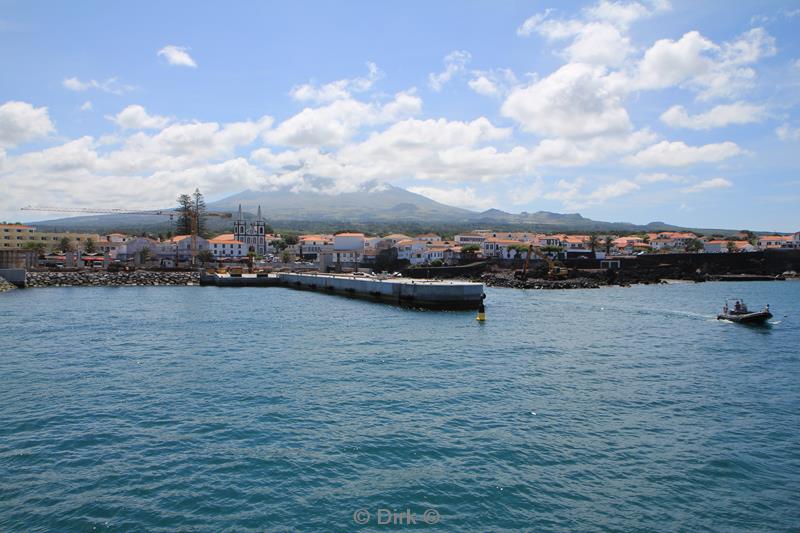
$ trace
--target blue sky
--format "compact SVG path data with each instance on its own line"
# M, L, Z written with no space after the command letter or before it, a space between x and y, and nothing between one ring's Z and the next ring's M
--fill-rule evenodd
M177 194L200 187L211 200L248 188L290 187L336 194L385 182L409 188L443 202L479 210L495 207L514 212L544 210L579 213L597 219L643 223L660 220L681 225L787 231L800 230L798 177L800 58L800 3L786 2L597 1L591 2L237 2L233 7L192 2L134 3L0 1L0 219L31 220L44 215L17 211L24 204L153 208L170 205Z

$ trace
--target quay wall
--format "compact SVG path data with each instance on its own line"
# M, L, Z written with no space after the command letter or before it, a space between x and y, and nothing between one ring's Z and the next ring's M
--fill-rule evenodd
M306 289L337 293L356 297L367 298L389 303L438 309L476 309L482 300L483 292L483 285L474 283L430 283L422 281L416 282L409 280L380 279L308 274L282 273L277 274L285 286L295 288Z
M0 276L5 282L13 285L16 287L26 287L26 270L23 268L0 268Z

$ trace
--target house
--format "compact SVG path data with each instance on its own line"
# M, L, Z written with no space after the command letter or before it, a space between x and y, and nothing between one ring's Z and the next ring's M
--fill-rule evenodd
M791 247L793 236L787 235L788 236L780 235L769 235L765 236L759 236L757 244L759 249L761 250Z
M239 258L248 256L248 247L241 241L235 238L233 233L223 234L208 240L208 248L212 253L216 259L233 258Z
M312 261L317 262L320 258L320 254L333 252L333 236L329 235L321 235L313 234L311 235L300 235L298 242L298 255L305 261Z
M439 235L431 233L424 234L418 235L413 239L420 242L430 243L434 243L441 242L442 238Z
M357 266L363 259L365 244L365 237L363 233L341 233L334 235L333 243L333 249L331 253L331 261L335 264L343 266L352 267Z
M755 247L745 240L727 240L716 239L703 242L704 252L709 253L749 252L756 251Z
M689 232L661 232L657 234L655 239L650 238L650 244L653 249L658 250L668 249L675 250L684 250L690 242L695 240L698 238L696 234Z
M444 264L445 254L449 249L445 247L432 246L430 247L426 247L413 254L409 262L413 265L429 264L438 260Z
M170 240L166 241L172 245L172 251L177 257L179 262L191 261L192 254L191 235L179 235L171 238ZM197 236L197 251L208 249L208 241L200 236Z
M567 235L539 235L538 238L540 247L562 247L562 241Z
M389 243L391 247L395 246L398 242L406 240L413 240L410 236L403 234L391 234L383 237L383 240Z
M485 257L492 257L507 260L513 259L522 255L522 252L518 249L526 247L525 243L516 240L495 238L487 238L482 247L482 252Z
M480 246L486 239L486 235L472 234L460 234L453 237L456 243L463 246L468 245L476 245Z

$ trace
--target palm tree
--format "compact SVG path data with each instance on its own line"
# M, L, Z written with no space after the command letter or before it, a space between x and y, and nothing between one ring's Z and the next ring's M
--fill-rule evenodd
M589 243L591 251L592 252L594 253L599 242L599 239L596 233L592 233L589 238Z
M96 246L94 240L90 238L89 238L85 241L84 246L84 252L88 254L94 254L97 250L96 251Z
M44 255L46 250L46 246L44 242L40 241L29 241L23 244L23 249L33 251L36 253L37 257Z
M197 257L198 261L203 265L210 262L214 261L215 257L212 251L207 249L203 249L198 252Z
M611 235L607 235L604 240L605 252L608 256L610 253L610 251L613 245L613 240Z

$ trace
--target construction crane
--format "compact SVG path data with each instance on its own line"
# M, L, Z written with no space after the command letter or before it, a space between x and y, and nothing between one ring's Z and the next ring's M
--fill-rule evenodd
M52 207L28 206L20 209L24 211L39 211L69 213L84 214L107 214L168 216L171 222L175 217L183 214L179 211L173 210L130 210L114 208L68 208ZM190 243L191 251L191 264L195 266L198 246L197 241L199 229L199 221L200 215L197 208L189 210L191 222L191 239ZM202 216L226 218L232 218L231 212L203 212Z
M566 268L558 265L547 254L543 253L539 247L529 244L525 260L522 271L517 271L515 274L516 277L524 281L527 277L531 255L534 253L548 265L548 276L550 279L561 278L565 278L568 273Z

